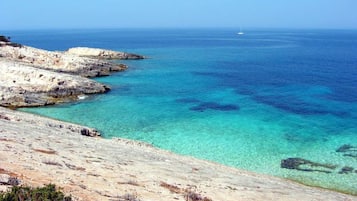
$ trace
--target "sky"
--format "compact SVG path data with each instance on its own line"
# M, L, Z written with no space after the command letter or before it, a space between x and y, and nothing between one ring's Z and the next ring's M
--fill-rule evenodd
M239 27L260 28L295 28L340 29L357 29L357 0L239 0L119 0L0 0L1 19L0 24L0 30L27 29L100 28L213 28Z

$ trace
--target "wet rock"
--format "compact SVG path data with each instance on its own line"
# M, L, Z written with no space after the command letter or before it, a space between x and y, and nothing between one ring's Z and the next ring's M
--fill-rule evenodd
M96 137L101 135L100 134L98 131L91 129L86 128L82 128L80 131L81 135L92 137Z
M301 158L289 158L281 161L281 168L292 169L302 171L315 172L332 173L332 170L336 169L338 167L335 165L318 163Z

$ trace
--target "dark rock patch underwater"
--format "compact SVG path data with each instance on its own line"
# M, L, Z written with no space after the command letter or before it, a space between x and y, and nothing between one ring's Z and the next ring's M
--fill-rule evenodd
M237 110L241 109L236 105L230 104L221 104L214 102L203 102L195 106L191 107L190 106L190 110L200 112L204 112L204 111L209 109L213 110L224 111L230 111Z
M231 111L238 110L241 108L237 105L233 104L223 104L215 102L205 102L195 98L180 98L175 100L178 103L190 104L194 105L189 108L189 110L199 112L203 112L207 110L226 111Z

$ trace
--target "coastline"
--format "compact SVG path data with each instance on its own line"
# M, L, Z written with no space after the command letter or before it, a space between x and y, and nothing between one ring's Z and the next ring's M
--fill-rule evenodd
M214 200L342 200L357 200L356 197L316 188L304 186L285 180L227 167L218 164L189 157L176 155L169 152L157 149L143 143L120 139L109 140L98 138L88 138L82 134L97 133L91 136L100 135L92 129L16 111L0 108L0 121L1 127L0 131L1 151L0 157L2 162L0 168L17 175L25 183L33 185L40 185L51 182L56 184L80 200L109 200L126 193L135 194L142 200L185 200L184 194L189 191ZM31 137L23 137L31 130Z
M7 109L0 108L1 142L0 148L1 168L16 175L25 184L39 186L48 183L53 183L63 188L65 192L72 195L78 200L110 200L126 194L132 194L143 200L185 200L185 192L190 191L213 200L298 200L357 200L356 197L332 191L306 186L282 179L227 167L219 164L186 156L180 156L164 150L160 150L144 143L123 139L115 139L109 140L96 137L89 137L81 135L83 129L94 130L89 128Z

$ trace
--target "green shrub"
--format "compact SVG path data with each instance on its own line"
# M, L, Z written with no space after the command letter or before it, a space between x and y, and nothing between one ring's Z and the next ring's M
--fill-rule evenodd
M72 201L72 198L69 196L65 196L64 193L56 189L56 186L53 184L48 184L47 186L35 188L23 186L16 186L12 187L10 191L4 193L0 193L0 201Z

